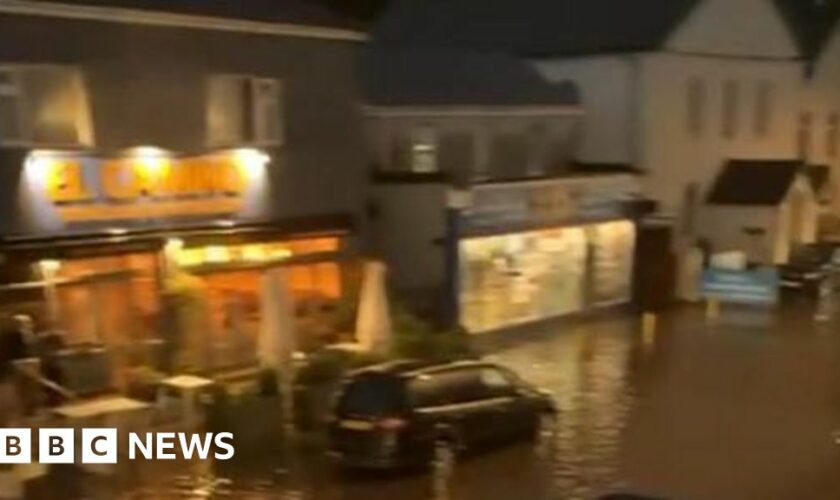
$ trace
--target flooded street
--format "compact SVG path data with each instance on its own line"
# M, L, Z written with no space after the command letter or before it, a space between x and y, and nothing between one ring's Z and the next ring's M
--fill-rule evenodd
M809 315L798 310L777 317L749 311L726 311L718 324L707 324L700 309L684 309L661 316L656 333L643 335L636 319L618 316L532 327L481 340L488 358L514 368L525 378L552 392L561 411L553 446L523 444L471 458L456 465L448 493L450 498L489 500L519 498L586 499L613 492L643 493L664 498L710 500L832 499L840 497L840 449L833 434L840 428L840 332L836 325L815 325ZM146 485L126 493L111 491L100 498L389 499L424 499L436 496L429 474L406 474L373 477L341 474L328 464L319 446L311 444L293 455L278 452L206 466L203 471L188 467L176 474L170 463L155 471L156 463L119 473L133 481L142 476ZM63 490L65 497L98 498L101 487Z

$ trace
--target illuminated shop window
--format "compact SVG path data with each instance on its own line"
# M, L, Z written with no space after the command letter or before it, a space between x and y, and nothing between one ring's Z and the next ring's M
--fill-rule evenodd
M181 248L177 253L178 264L182 267L187 268L209 264L246 263L255 263L281 261L296 256L319 253L330 253L338 250L338 239L333 237L318 238L276 242L233 245L213 245Z

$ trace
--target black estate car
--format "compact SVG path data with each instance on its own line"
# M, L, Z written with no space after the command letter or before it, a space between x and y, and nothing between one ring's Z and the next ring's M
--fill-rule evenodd
M458 452L536 435L542 422L553 422L556 411L551 398L507 369L491 363L476 361L465 361L432 365L409 361L403 361L378 365L355 372L348 376L338 394L331 427L331 452L343 466L365 468L388 468L429 463L436 446L443 444Z
M832 270L837 268L840 263L840 244L833 242L818 242L820 243L804 244L794 249L787 264L780 266L781 287L785 290L797 290L805 292L807 296L814 297L818 295L820 286Z

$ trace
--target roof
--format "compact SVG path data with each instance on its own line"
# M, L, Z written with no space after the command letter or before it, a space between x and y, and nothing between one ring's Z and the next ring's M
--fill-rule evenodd
M837 25L840 18L840 0L773 0L789 26L800 51L803 57L810 60L816 58L825 47Z
M722 205L747 205L770 206L777 205L783 201L790 189L797 176L803 169L802 163L797 160L730 160L723 168L717 177L707 199L707 203Z
M362 24L347 17L340 15L314 0L36 0L32 3L58 3L89 6L125 8L156 12L173 13L283 24L351 29L362 29Z
M376 42L389 45L449 47L508 51L523 55L568 55L597 53L645 51L660 48L700 0L480 0L397 0L381 19L374 29L373 38Z
M578 88L572 83L553 83L546 80L530 65L510 55L499 53L481 53L440 50L395 50L373 49L366 54L364 68L364 93L368 103L380 106L519 106L530 105L553 106L577 106L580 102Z

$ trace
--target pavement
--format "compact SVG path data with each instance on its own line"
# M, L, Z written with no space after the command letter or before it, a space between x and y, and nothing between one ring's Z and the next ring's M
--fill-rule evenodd
M561 412L552 454L546 455L532 445L524 444L485 454L456 465L446 498L455 499L587 499L622 493L678 500L791 500L840 498L840 433L840 321L814 322L812 309L802 304L784 307L782 311L725 307L719 320L707 321L701 307L681 307L659 315L655 331L643 331L639 316L621 312L547 322L489 336L477 342L486 357L513 368L525 378L553 393ZM148 470L129 469L118 474L126 486L115 489L116 479L87 478L74 488L64 487L61 498L113 498L382 499L426 499L439 495L429 474L405 474L371 477L342 475L331 466L318 447L306 446L292 452L254 445L251 449L237 449L237 458L230 462L167 465Z

